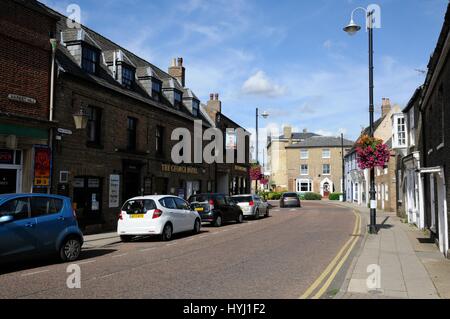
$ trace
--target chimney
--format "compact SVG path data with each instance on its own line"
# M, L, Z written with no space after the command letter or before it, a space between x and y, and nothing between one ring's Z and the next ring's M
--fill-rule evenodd
M391 106L390 99L388 98L383 98L382 101L382 117L386 116L391 110Z
M305 127L305 129L303 129L303 133L308 133L308 131Z
M291 126L287 126L283 128L283 132L284 138L285 138L289 140L289 144L293 143L292 142L292 128Z
M206 110L207 113L214 122L215 122L217 113L221 113L221 102L219 99L219 94L217 93L211 93L210 95L210 99L207 103Z
M175 59L173 59L172 64L169 68L168 71L169 75L177 79L180 84L184 87L185 87L185 69L183 66L183 58L179 57L181 58Z

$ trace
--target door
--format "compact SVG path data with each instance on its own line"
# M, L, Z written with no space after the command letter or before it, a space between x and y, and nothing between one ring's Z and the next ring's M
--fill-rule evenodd
M3 194L16 193L17 189L17 169L0 169L0 194Z
M136 172L134 172L126 171L124 175L123 195L125 200L127 200L136 197L140 195L140 174Z
M192 213L191 215L190 205L184 200L180 198L174 198L176 205L178 210L177 215L179 214L180 218L180 222L182 229L182 231L185 231L192 230L194 226L194 221Z
M70 220L63 215L63 200L40 196L36 196L30 198L31 208L31 216L35 218L37 223L36 232L38 240L37 244L39 250L46 251L52 251L56 249L56 243L59 236L69 225Z
M36 229L36 219L30 217L29 198L27 197L23 197L10 200L0 206L0 217L5 216L11 216L14 218L11 222L0 224L0 257L5 258L10 258L14 256L25 255L35 253L37 248Z
M219 210L222 216L223 221L228 221L232 219L233 219L232 213L224 195L217 195L214 200L215 202L215 208Z
M73 200L74 206L78 215L80 219L81 224L86 224L97 223L101 221L102 203L102 189L103 179L96 177L89 177L79 176L74 178L74 191Z
M185 226L184 225L186 222L184 218L184 214L183 210L179 210L173 197L165 197L160 200L161 205L167 209L164 213L168 214L170 222L172 223L173 227L173 233L177 233L183 230Z
M323 196L327 198L328 196L329 198L330 192L330 184L327 182L325 182L323 186L323 194L324 194Z

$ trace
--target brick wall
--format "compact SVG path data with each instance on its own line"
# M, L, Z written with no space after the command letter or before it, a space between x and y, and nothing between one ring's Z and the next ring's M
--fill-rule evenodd
M11 1L2 1L0 15L0 112L12 113L35 118L47 119L49 108L49 91L51 56L51 51L49 41L49 34L55 30L55 21L50 17L42 14ZM37 104L30 104L12 101L7 98L10 93L30 97L37 100Z

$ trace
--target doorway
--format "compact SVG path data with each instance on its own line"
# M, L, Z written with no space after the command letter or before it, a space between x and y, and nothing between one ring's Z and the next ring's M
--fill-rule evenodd
M0 169L0 194L16 193L18 191L17 184L17 170L15 169Z

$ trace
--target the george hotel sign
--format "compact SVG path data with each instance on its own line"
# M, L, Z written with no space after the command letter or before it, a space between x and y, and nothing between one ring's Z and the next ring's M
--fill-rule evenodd
M199 174L198 169L194 167L187 166L183 166L170 164L161 164L161 171L163 172L167 172L183 174Z

